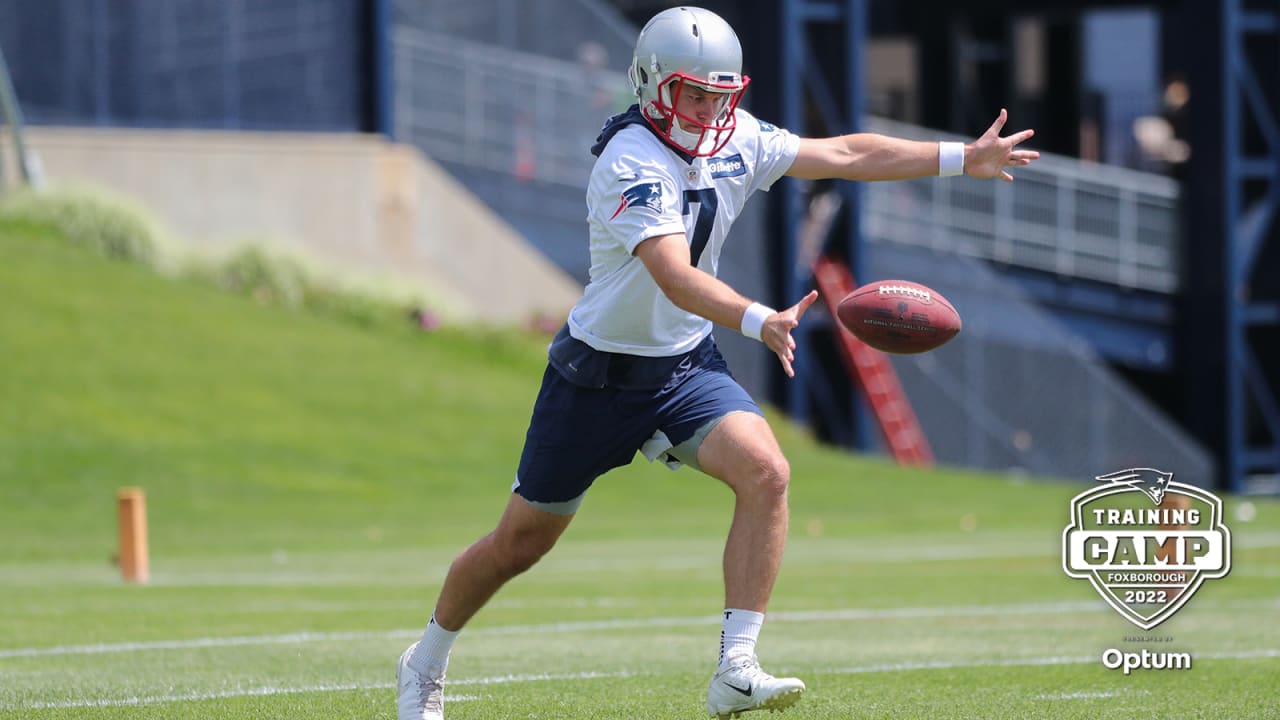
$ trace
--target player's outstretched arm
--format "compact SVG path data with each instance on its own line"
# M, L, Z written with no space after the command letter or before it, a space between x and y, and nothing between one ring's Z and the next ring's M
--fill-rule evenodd
M868 181L902 180L937 175L944 169L943 143L909 140L871 133L858 133L823 139L801 138L798 156L786 174L803 179L842 179ZM1002 109L992 126L974 142L963 145L963 172L975 178L999 178L1011 182L1013 178L1006 168L1025 166L1039 157L1039 152L1017 148L1019 144L1034 136L1034 130L1024 130L1004 137L1000 135L1007 120L1007 111Z
M777 355L788 377L795 377L793 368L795 344L790 331L798 326L801 317L819 295L814 290L797 304L780 312L774 312L751 301L722 281L692 265L687 238L683 233L648 238L636 246L635 255L641 259L659 287L671 302L682 309L761 340ZM754 328L743 327L753 321L748 316L748 311L756 312L763 309Z

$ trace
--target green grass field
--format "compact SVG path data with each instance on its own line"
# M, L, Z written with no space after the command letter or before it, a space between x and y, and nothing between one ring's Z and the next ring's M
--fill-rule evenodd
M394 718L394 662L425 624L446 566L460 548L489 529L505 501L540 373L546 339L514 333L419 332L392 324L371 326L269 306L72 249L39 227L0 223L0 669L0 718ZM1257 516L1247 523L1237 515L1241 500L1225 498L1234 546L1232 575L1206 584L1184 609L1152 632L1140 631L1107 607L1086 582L1064 576L1059 550L1070 498L1084 486L951 471L914 471L826 448L774 417L793 467L791 541L759 649L766 669L805 678L810 692L785 717L801 720L860 718L1280 718L1280 503L1253 499ZM733 501L727 489L691 471L670 472L640 461L599 481L562 543L547 560L504 590L461 637L450 664L449 720L513 718L699 718L718 646L720 552ZM148 492L153 581L146 587L124 585L115 566L115 490L138 485ZM1190 671L1112 671L1099 662L1106 649L1190 652Z

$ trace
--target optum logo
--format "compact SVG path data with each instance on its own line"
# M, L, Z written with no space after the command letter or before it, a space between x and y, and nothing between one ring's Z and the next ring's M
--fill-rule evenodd
M1143 648L1140 653L1126 652L1113 648L1109 648L1102 653L1102 664L1108 669L1122 669L1124 675L1129 675L1135 669L1192 669L1192 659L1190 653L1151 652Z

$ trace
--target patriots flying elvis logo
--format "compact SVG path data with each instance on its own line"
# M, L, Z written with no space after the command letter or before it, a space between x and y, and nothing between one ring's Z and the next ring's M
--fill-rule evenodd
M612 220L628 208L637 206L644 207L659 213L663 211L662 200L662 194L660 184L656 182L648 182L635 185L625 190L621 193L619 205L609 220Z
M1173 474L1150 468L1133 468L1095 477L1098 482L1112 482L1130 486L1147 495L1157 506L1162 502Z

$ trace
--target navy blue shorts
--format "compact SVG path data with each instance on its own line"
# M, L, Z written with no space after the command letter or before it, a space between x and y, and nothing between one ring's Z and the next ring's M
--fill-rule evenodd
M730 413L742 411L763 414L747 392L735 381L711 336L688 354L673 358L643 358L595 351L572 339L564 329L553 344L551 356L533 411L513 490L527 500L569 514L595 479L609 470L630 463L641 446L660 430L674 447L686 444L699 432ZM557 350L572 345L566 353Z

